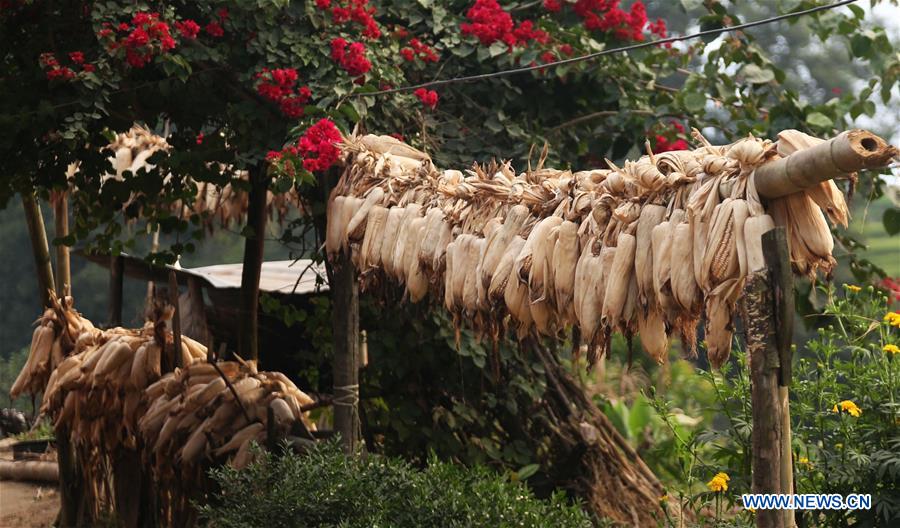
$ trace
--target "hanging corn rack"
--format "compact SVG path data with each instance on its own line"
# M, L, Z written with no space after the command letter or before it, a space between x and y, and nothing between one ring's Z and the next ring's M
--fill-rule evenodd
M619 167L607 161L608 168L573 172L542 167L544 156L536 169L517 174L509 162L477 165L466 171L436 169L428 155L389 136L350 136L343 143L346 167L328 202L326 251L330 259L347 252L360 274L361 287L376 291L386 283L401 283L410 302L418 302L429 295L453 314L456 322L467 321L478 331L495 339L510 326L522 337L528 334L554 336L573 325L588 348L591 363L609 350L612 332L639 336L645 351L659 362L666 360L670 336L680 336L686 355L696 356L697 326L705 319L705 345L710 363L719 368L728 358L732 342L732 318L748 271L763 267L761 235L776 225L787 227L793 271L810 277L831 272L835 264L832 252L834 244L828 222L846 227L850 215L843 195L831 179L860 169L885 166L898 150L866 131L847 131L828 143L791 129L780 133L777 142L750 136L729 145L713 146L694 129L697 149L653 154L647 144L648 155Z
M231 361L209 364L206 346L181 335L181 347L175 347L172 332L165 328L174 311L170 308L158 308L153 321L138 329L115 328L100 330L74 310L71 298L59 298L51 292L51 307L38 319L27 362L12 387L11 396L44 392L40 413L52 419L57 430L69 430L84 480L92 520L103 511L111 509L117 500L113 465L124 452L137 452L157 484L161 520L166 526L183 517L200 487L209 466L225 462L240 469L252 460L251 442L265 445L270 432L284 439L300 424L307 432L316 430L303 408L314 402L280 372L258 372L254 361ZM163 357L170 357L181 348L180 368L163 374ZM125 483L125 491L138 483ZM269 408L275 423L269 424Z

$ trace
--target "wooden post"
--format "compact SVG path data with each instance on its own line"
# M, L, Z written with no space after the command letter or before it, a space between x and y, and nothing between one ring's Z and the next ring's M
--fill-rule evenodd
M333 372L334 382L333 395L334 428L341 436L342 447L346 453L355 453L359 439L358 404L359 386L359 319L358 286L355 269L347 255L341 255L333 264L333 280L330 285L333 300L332 309L334 347Z
M27 226L29 233L36 270L39 291L42 307L49 307L49 292L55 290L54 279L46 232L40 206L32 193L24 191L21 196Z
M60 508L57 525L60 528L71 528L80 524L79 515L80 505L84 499L81 469L77 463L73 447L70 441L70 433L67 427L61 426L55 430L59 474Z
M122 322L123 291L124 271L124 259L119 255L110 255L110 262L109 290L108 321L110 327L121 326Z
M744 290L742 302L742 317L746 331L746 342L750 363L752 422L751 451L752 478L751 493L780 493L782 488L781 470L782 446L782 413L779 389L780 359L776 339L773 297L768 270L750 271ZM777 510L759 510L756 515L756 526L762 528L784 528L784 514Z
M174 270L170 270L168 279L169 295L169 301L174 309L172 320L173 348L173 359L172 363L173 369L187 366L182 364L182 351L181 328L179 301L179 290L177 276Z
M63 297L71 292L70 249L67 245L61 243L56 246L56 291L59 298ZM69 235L68 224L68 199L67 192L63 191L58 193L55 197L54 206L55 234L57 239L61 239Z
M792 334L795 314L793 290L793 278L785 228L779 227L764 234L762 238L763 250L770 273L774 305L775 338L780 364L778 388L782 414L781 477L781 493L794 494L793 477L793 460L789 397L789 389L792 379ZM784 523L786 528L796 527L795 512L789 509L784 511Z
M260 276L263 259L265 234L267 221L266 206L269 178L263 167L257 166L250 169L250 190L248 199L247 228L251 232L246 239L243 260L240 305L238 352L244 359L258 359L258 316Z

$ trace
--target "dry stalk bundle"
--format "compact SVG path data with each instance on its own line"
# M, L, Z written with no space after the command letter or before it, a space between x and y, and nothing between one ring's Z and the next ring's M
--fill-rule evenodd
M485 335L498 336L497 328L552 336L575 324L594 358L606 351L611 331L640 335L645 350L661 362L668 356L669 336L680 336L687 354L695 355L696 328L702 319L706 324L706 349L715 366L728 359L732 337L731 321L747 272L762 265L761 235L775 225L787 226L795 271L814 277L817 271L831 272L833 242L827 220L845 225L849 214L842 194L831 181L763 205L756 192L753 171L769 162L816 145L820 141L793 130L781 133L777 142L751 137L723 146L713 146L695 131L697 149L644 156L619 167L608 161L608 168L573 173L542 166L517 174L509 162L477 165L466 171L436 169L427 155L393 138L369 135L345 138L345 171L329 199L326 247L331 258L345 250L360 267L362 287L378 291L393 282L403 286L408 300L441 299L456 321L465 320Z

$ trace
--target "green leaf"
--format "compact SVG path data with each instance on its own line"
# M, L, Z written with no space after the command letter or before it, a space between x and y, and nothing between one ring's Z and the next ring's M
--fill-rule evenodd
M892 236L900 233L900 208L890 208L884 211L882 220L887 233Z
M519 481L523 481L534 475L540 468L540 464L529 464L519 469L516 473Z
M806 116L806 122L811 126L819 128L828 128L833 127L833 123L832 119L825 115L819 112L813 112Z
M503 54L508 52L509 48L507 44L501 41L497 41L492 44L489 48L489 53L490 57L495 57Z
M775 78L775 74L771 69L763 68L755 64L750 63L743 67L742 73L747 81L753 84L764 84L773 81Z
M856 34L851 38L850 45L854 56L859 57L867 57L870 53L872 49L872 40L863 34Z
M701 112L705 107L707 99L704 94L696 92L685 94L684 99L684 104L686 109L693 113Z

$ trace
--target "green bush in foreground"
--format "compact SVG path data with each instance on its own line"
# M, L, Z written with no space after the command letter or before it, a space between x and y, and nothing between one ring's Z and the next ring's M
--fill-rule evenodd
M503 476L481 467L471 468L431 459L426 469L418 469L401 460L382 456L346 457L335 443L328 442L302 457L289 452L283 455L261 454L255 463L240 471L225 467L213 470L211 475L221 489L208 504L200 508L201 514L214 527L372 527L385 526L408 527L465 527L480 526L503 527L589 527L593 524L579 507L568 502L563 495L555 495L548 500L538 500L524 484L508 481Z

